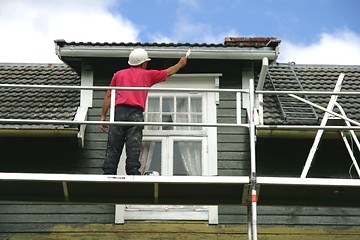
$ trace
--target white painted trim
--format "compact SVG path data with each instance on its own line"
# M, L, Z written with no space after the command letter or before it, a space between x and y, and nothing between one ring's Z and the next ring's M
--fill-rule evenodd
M79 107L78 108L76 114L74 118L74 122L79 121L81 122L86 121L87 117L88 109L88 107L81 106ZM80 141L81 145L81 147L84 147L85 136L86 124L81 124L79 129L78 134L77 136Z
M254 79L254 70L253 65L252 65L247 68L244 69L242 73L242 89L249 89L249 83L250 79ZM249 94L245 93L242 93L242 108L247 109L249 105Z
M125 205L121 205L117 204L119 205L115 205L115 224L124 224L125 222L124 213L125 209Z
M259 124L262 125L264 124L264 107L263 98L263 94L258 94L258 106L259 120Z
M81 75L81 86L93 86L93 81L94 79L93 72L92 70L85 67L85 64L83 64ZM81 90L80 93L80 106L88 107L92 107L93 105L93 90Z
M208 208L209 210L208 215L209 213L208 219L208 223L212 225L217 225L218 223L218 206L209 206Z

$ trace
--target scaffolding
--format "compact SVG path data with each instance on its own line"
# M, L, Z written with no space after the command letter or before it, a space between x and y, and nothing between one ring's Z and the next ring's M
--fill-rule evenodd
M331 97L335 100L330 102L327 110L296 95L360 95L360 92L350 92L342 93L339 89L333 92L295 91L264 91L254 88L254 82L251 78L248 89L223 89L159 88L106 87L38 85L26 85L0 84L0 88L26 88L77 90L91 90L95 91L111 89L113 97L116 90L190 92L231 92L236 94L236 123L200 123L158 122L122 122L114 121L114 96L111 100L110 120L106 122L102 121L88 121L84 117L71 120L7 119L0 119L0 124L33 124L98 125L106 124L111 125L179 126L202 127L236 127L248 129L250 138L250 176L127 176L115 175L111 176L101 175L22 173L0 173L0 200L13 201L19 200L26 201L65 202L73 203L82 202L93 203L136 204L178 204L219 205L234 204L247 206L248 226L248 239L256 240L258 235L257 224L257 204L269 205L337 206L352 207L359 207L360 195L360 179L307 178L304 173L299 177L286 178L282 177L258 177L256 171L256 130L261 129L278 129L317 130L319 134L316 140L321 138L320 133L326 130L336 130L341 132L344 140L344 131L350 131L351 135L357 140L355 131L360 130L360 124L352 119L347 118L345 112L338 114L332 111L333 106L341 107L336 103L336 97ZM264 94L287 95L344 120L347 126L326 126L326 122L318 126L299 126L275 125L270 126L260 125L258 119L258 110L255 99L262 99L254 96ZM241 95L247 95L249 100L247 123L241 123ZM353 162L359 174L359 169L356 159L352 156ZM311 164L307 162L304 168L305 174ZM180 193L184 191L192 193L185 195ZM302 198L297 197L299 192L303 193ZM312 149L308 160L313 158ZM339 76L339 81L343 79L344 76ZM136 189L136 191L129 191L129 189ZM339 190L342 194L339 199ZM356 141L358 148L360 143ZM313 149L317 149L314 143ZM323 199L319 203L319 198Z

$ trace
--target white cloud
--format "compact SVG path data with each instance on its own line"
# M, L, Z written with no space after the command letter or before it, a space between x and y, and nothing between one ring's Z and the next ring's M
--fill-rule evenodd
M139 32L136 27L132 23L118 15L112 15L109 10L117 2L113 0L64 0L60 2L43 0L28 1L24 0L9 0L0 2L0 27L1 31L0 46L0 62L61 62L55 54L54 39L64 39L68 41L101 42L126 42L137 41Z
M346 29L333 33L323 33L319 36L319 40L313 44L307 45L295 43L284 40L281 42L280 49L279 62L294 62L298 64L324 64L347 65L360 65L360 35Z

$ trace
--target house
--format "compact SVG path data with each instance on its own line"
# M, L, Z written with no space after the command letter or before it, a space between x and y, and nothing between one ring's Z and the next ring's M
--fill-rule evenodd
M136 47L145 47L152 59L148 67L155 69L162 69L170 66L190 48L192 52L187 66L163 83L153 87L158 89L150 93L145 119L149 122L161 121L165 125L147 125L144 131L143 158L143 171L152 170L157 171L163 176L234 176L249 177L251 172L250 151L250 136L247 128L234 126L239 122L247 124L248 94L242 93L241 100L236 89L248 89L250 79L255 79L258 91L310 90L332 91L340 73L345 73L344 89L358 91L360 66L319 66L276 63L280 42L277 38L226 38L224 44L102 43L55 41L56 53L64 63L59 65L28 64L1 64L0 69L0 84L42 85L32 89L13 88L1 85L0 119L8 119L0 122L1 175L21 173L36 176L41 173L52 174L73 174L80 177L103 178L101 167L105 153L107 134L102 133L98 124L104 94L113 74L119 69L128 67L127 60L129 52ZM187 201L185 205L168 203L149 205L142 202L119 204L86 201L86 196L74 204L55 198L57 191L51 181L39 184L35 179L23 182L7 180L3 176L0 210L0 237L6 239L113 239L117 238L132 239L224 239L247 238L248 209L243 204L191 205ZM353 196L353 201L339 190L338 195L344 198L346 205L338 205L341 201L329 205L328 197L317 196L310 204L306 201L307 193L313 193L320 189L302 188L297 193L273 191L273 202L267 202L267 184L260 185L257 219L259 239L336 239L357 239L360 233L358 196ZM285 106L286 102L280 95L269 95L257 94L256 162L259 180L269 177L299 177L307 155L318 129L302 130L281 130L281 126L318 126L324 114L314 107ZM337 180L358 178L345 149L336 150L345 143L335 134L325 134L323 144L309 172L310 177L333 178ZM357 112L358 97L340 96L339 101L351 119L359 120L360 116ZM94 192L103 187L106 195L106 183L87 186L78 186L76 190L84 193L93 187ZM306 99L326 107L330 97L310 96ZM167 190L182 198L190 195L186 188L175 188ZM287 197L292 194L297 198L305 196L305 201L279 201L278 196ZM89 88L55 89L50 87L71 85ZM217 127L203 127L190 124L200 123L221 124ZM73 189L60 179L60 184L65 193ZM189 91L170 92L169 88L181 88ZM119 168L119 176L123 176L123 158ZM146 185L138 191L132 187L133 192L147 191ZM223 194L246 196L243 192ZM48 198L44 198L44 192L49 193ZM190 125L175 125L180 122ZM358 186L352 189L357 194ZM342 119L331 119L338 122Z

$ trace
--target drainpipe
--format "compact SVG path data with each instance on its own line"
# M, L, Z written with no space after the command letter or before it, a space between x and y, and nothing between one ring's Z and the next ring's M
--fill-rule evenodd
M267 57L264 57L262 60L262 65L260 74L259 79L256 90L259 91L263 90L263 88L266 76L268 69L269 61Z
M263 90L263 88L265 81L266 75L268 71L268 68L269 62L268 58L264 57L262 61L262 65L260 74L259 79L256 90L259 91ZM257 94L255 97L255 105L256 109L258 109L259 116L259 120L260 124L263 124L264 120L263 119L263 94Z

